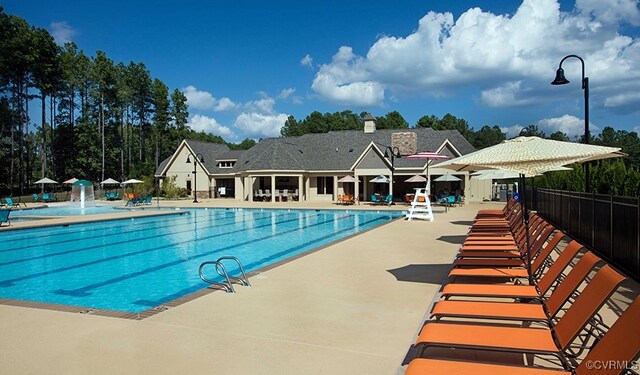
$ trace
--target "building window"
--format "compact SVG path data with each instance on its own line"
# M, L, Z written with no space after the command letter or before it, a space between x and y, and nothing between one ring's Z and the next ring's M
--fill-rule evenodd
M233 168L233 167L235 164L235 162L233 161L220 161L218 164L219 167L222 168Z
M318 194L330 194L332 195L334 193L333 178L332 176L318 176L317 179Z

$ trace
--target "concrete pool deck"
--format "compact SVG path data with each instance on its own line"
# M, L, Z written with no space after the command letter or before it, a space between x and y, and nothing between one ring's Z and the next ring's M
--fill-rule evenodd
M237 287L237 294L213 292L140 321L57 311L0 305L0 373L23 374L47 373L56 374L172 374L180 372L230 374L396 374L410 346L434 295L438 290L472 218L478 209L502 207L502 204L469 204L436 214L436 222L397 220L263 272L250 278L253 287ZM329 204L307 204L303 202L257 203L217 199L194 204L189 201L159 202L164 207L334 208L343 208ZM375 207L361 205L345 207L349 209L390 209L407 207Z

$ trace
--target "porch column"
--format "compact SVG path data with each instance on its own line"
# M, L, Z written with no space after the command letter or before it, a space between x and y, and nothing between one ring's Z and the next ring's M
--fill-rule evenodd
M466 172L464 178L464 190L463 188L464 194L464 204L467 204L471 196L470 175L469 172Z
M359 194L359 177L358 175L354 173L355 182L354 183L354 198L357 204L359 204L359 199L360 201Z
M308 201L310 196L310 185L311 177L307 176L306 180L305 181L305 188L304 186L305 194L305 201Z
M333 194L332 201L337 201L338 189L338 177L334 175L333 178Z
M304 196L304 188L303 175L299 175L298 178L298 201L302 201Z
M253 202L253 176L249 175L250 176L245 177L244 192L244 196L249 202ZM249 190L249 196L247 196L247 190Z
M275 175L271 175L271 202L275 202L276 190L276 177Z
M210 180L210 185L208 194L210 199L211 198L215 198L216 196L217 191L216 190L216 181L215 177L212 177ZM211 190L213 190L213 197L211 195Z
M393 196L393 180L392 178L389 184L389 194Z
M368 178L369 177L365 176L363 178L363 199L364 201L368 201L369 194L368 191Z

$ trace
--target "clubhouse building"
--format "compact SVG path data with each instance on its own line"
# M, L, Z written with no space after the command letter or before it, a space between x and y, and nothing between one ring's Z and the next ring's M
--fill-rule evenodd
M425 183L404 182L413 176L430 174L432 195L444 191L463 195L466 202L480 201L491 196L491 182L470 178L468 172L458 172L437 168L437 162L432 160L402 158L417 152L430 151L454 158L476 150L458 131L452 130L437 131L429 128L399 129L376 129L374 118L368 114L365 118L364 131L335 131L327 133L307 134L301 136L263 139L249 150L230 150L226 145L184 139L174 153L160 164L155 177L161 180L175 176L177 186L184 187L190 195L196 194L198 198L223 198L250 201L278 200L337 201L339 195L349 194L359 201L369 201L372 194L393 195L395 201L401 201L417 187L424 187ZM432 180L447 173L461 180L437 182Z

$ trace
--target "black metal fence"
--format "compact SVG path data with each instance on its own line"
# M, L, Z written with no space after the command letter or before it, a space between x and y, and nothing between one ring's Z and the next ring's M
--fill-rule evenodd
M627 197L546 189L534 188L527 190L527 198L529 207L582 243L613 265L626 273L637 281L640 281L640 197Z

